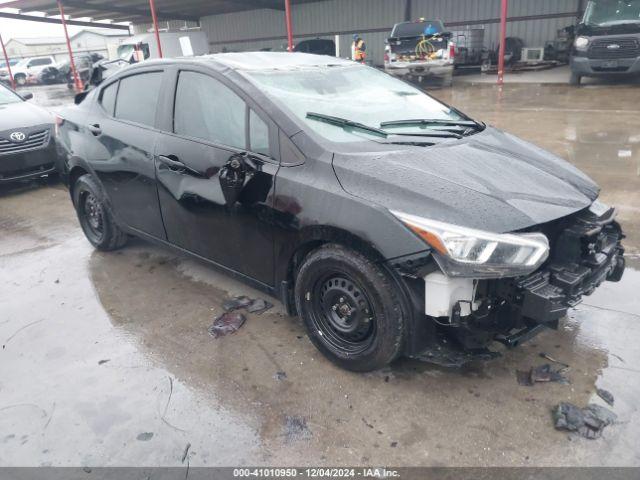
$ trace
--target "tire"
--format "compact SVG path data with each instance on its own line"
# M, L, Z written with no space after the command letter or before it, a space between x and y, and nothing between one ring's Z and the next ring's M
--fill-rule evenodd
M24 86L26 83L26 76L22 74L16 74L18 75L14 76L15 83L20 86Z
M115 250L125 245L127 241L127 235L119 228L105 202L104 194L94 178L88 173L78 178L73 187L73 201L80 224L86 237L95 248L105 251Z
M295 298L297 310L301 317L311 341L330 361L347 370L362 372L376 370L387 365L400 355L404 339L405 329L400 293L394 281L385 270L361 254L336 244L328 244L309 254L298 271L295 284Z
M581 82L582 77L579 75L573 72L571 72L569 83L573 86L578 86L582 83Z

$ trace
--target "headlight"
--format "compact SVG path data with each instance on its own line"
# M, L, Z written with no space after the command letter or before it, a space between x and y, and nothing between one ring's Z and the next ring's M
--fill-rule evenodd
M579 50L585 50L589 43L589 38L580 36L575 39L574 44L575 48Z
M545 261L549 253L549 241L543 233L511 234L497 234L453 225L395 211L391 211L394 215L435 250L434 255L445 274L452 276L486 278L523 275L533 272Z

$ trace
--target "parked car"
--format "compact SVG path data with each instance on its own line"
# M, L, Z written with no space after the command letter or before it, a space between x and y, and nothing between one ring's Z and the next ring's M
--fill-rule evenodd
M365 371L382 367L401 355L452 365L494 355L488 348L496 340L512 346L548 327L555 328L566 312L605 280L617 281L624 271L622 233L613 209L598 201L599 187L579 170L550 153L471 118L410 85L373 68L333 57L294 53L244 52L195 58L150 61L123 69L97 88L78 97L78 105L62 111L57 143L61 171L87 239L99 250L114 250L125 245L128 235L138 236L196 257L280 298L290 314L300 315L312 341L330 360L347 369Z
M38 83L44 84L67 83L68 87L73 89L74 81L69 59L58 64L46 67L39 72L38 77ZM82 82L86 84L90 83L95 64L104 60L103 55L96 53L82 53L84 54L74 55L74 64Z
M589 0L582 21L576 26L575 32L576 36L570 61L571 69L570 84L579 85L583 77L616 76L640 76L640 0Z
M452 33L446 30L442 20L429 20L421 19L417 21L398 23L394 25L391 34L386 43L384 58L384 66L387 73L409 81L421 83L426 80L435 78L440 81L442 85L448 86L452 84L453 79L454 63L456 53L455 44L452 40Z
M30 83L36 83L40 72L46 67L55 65L56 62L53 56L44 56L40 57L36 57L24 58L12 66L11 70L16 84L20 86ZM8 70L0 70L0 77L4 76L8 78Z
M0 85L0 183L10 182L46 176L55 173L55 148L52 140L53 116L45 110L26 101L33 97L31 93L24 93L20 95L8 88Z

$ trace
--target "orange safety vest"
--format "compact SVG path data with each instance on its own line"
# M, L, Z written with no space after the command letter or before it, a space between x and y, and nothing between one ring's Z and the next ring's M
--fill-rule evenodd
M354 59L355 61L364 62L366 58L366 53L363 49L364 45L364 40L361 39L356 42L354 42Z

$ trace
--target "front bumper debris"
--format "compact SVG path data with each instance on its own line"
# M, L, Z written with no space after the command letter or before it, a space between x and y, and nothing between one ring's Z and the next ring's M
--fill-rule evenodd
M454 318L460 308L454 309L450 324L458 324L456 336L466 348L474 348L491 340L497 340L509 346L515 346L538 333L543 326L557 329L559 319L566 315L568 309L580 303L583 296L592 294L603 281L620 281L625 268L624 251L621 242L624 237L619 225L615 220L615 210L611 208L600 216L587 209L566 218L537 227L548 236L551 246L550 257L541 268L528 276L512 279L479 281L475 300L481 302L479 307L467 317Z

